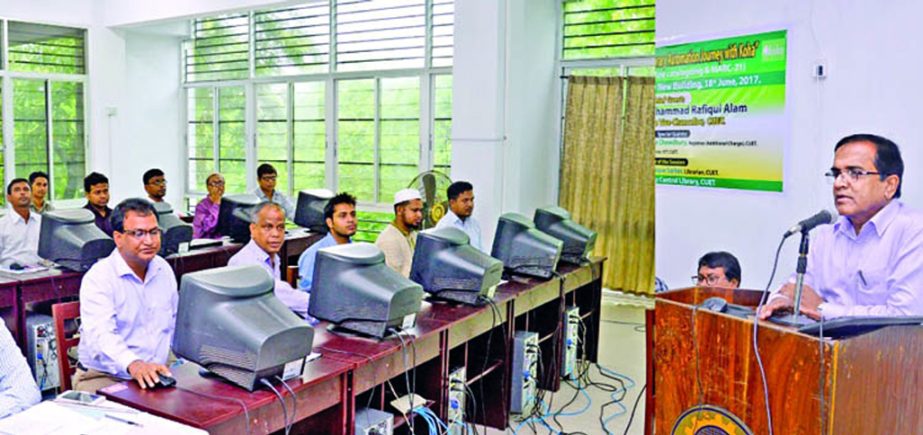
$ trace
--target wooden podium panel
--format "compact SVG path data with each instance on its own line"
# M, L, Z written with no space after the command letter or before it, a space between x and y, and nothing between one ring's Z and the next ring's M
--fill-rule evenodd
M760 321L758 335L758 346L766 376L774 434L923 433L923 401L919 397L923 381L923 326L890 327L852 338L837 340L819 338L799 333L791 328ZM736 304L756 307L761 291L691 288L658 294L654 310L653 354L649 356L653 389L651 393L654 431L659 434L686 433L692 421L700 428L707 423L731 433L736 420L756 434L769 433L762 380L753 347L753 317L743 318L701 309L696 306L709 297L718 296ZM714 407L715 412L696 413L697 407ZM679 424L685 412L686 424Z

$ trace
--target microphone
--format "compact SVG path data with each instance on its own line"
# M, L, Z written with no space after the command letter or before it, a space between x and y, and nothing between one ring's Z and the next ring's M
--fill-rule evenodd
M822 210L814 215L801 221L786 231L783 237L786 238L794 234L805 231L809 231L817 226L825 224L831 224L836 221L837 213L833 213L827 210Z

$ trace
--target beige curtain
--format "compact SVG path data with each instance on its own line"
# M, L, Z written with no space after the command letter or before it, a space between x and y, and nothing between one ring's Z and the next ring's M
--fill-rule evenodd
M602 281L607 288L642 294L653 294L654 267L654 79L649 77L571 77L569 81L565 119L560 198L561 205L570 211L574 220L599 232L594 255L608 257Z

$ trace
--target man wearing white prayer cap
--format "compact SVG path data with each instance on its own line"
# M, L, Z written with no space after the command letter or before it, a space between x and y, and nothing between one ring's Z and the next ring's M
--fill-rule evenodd
M420 193L415 189L404 189L395 193L393 207L394 205L395 218L379 235L375 244L384 253L386 265L405 277L409 278L417 234L423 219L423 205Z

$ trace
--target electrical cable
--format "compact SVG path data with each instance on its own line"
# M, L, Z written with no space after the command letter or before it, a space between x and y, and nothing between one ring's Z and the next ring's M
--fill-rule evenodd
M768 434L773 435L773 428L767 379L764 366L758 348L758 328L760 312L762 308L768 299L769 291L777 269L780 253L786 239L783 237L778 246L775 253L772 270L764 292L755 311L755 315L753 319L752 340L752 346L759 369L763 388L764 402L767 416ZM800 307L792 307L796 315L800 311Z
M284 431L286 435L288 435L291 429L289 419L288 411L287 406L280 392L267 380L264 378L259 380L263 385L267 386L276 396L279 400L280 405L282 406L283 412L285 430Z
M647 385L645 384L639 392L638 396L637 396L630 415L629 420L623 433L623 435L627 435L633 421L637 407L641 397L644 393L646 389Z
M413 407L413 390L411 389L411 385L407 359L406 344L402 335L394 328L389 328L389 331L393 332L397 336L401 343L402 358L404 369L404 376L407 389L409 412L412 415L407 415L407 422L410 428L411 433L415 433L415 431L412 414Z
M293 426L296 420L297 410L297 398L295 393L291 387L287 385L287 382L277 375L275 377L283 386L288 392L291 396L293 400L292 413L292 424Z

